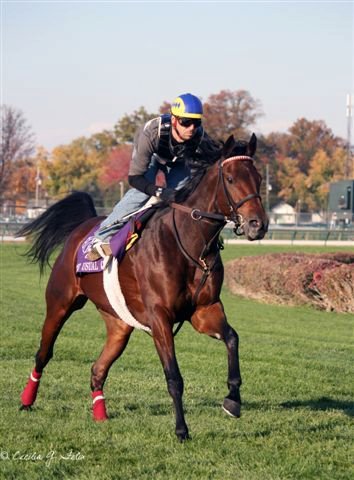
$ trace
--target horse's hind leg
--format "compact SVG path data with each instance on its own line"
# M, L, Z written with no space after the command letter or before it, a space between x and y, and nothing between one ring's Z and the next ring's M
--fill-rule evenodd
M115 361L121 356L129 340L131 334L134 329L116 317L104 311L100 310L100 312L105 321L107 332L107 339L103 349L99 357L92 367L91 374L91 387L93 403L93 418L97 421L103 421L108 419L105 404L105 399L103 393L103 387L110 368Z
M66 282L66 289L59 289L50 281L47 288L46 294L47 312L44 324L43 323L40 345L35 357L35 366L29 378L26 386L21 395L22 409L29 409L35 402L43 370L53 355L53 350L55 342L65 322L75 310L81 309L87 301L87 297L82 295L75 296L74 289L70 287Z
M229 394L225 398L223 404L223 409L231 416L236 417L240 417L241 411L241 403L240 388L242 383L240 371L238 349L239 341L237 333L227 322L222 304L219 302L209 306L202 306L198 307L191 320L194 328L199 332L224 341L228 354L228 378L227 382L229 390Z

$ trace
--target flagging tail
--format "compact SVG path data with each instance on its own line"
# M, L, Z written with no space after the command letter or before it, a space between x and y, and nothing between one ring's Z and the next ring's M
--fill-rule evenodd
M49 259L54 250L63 243L71 232L82 223L90 218L97 216L93 201L90 195L84 192L73 192L73 193L49 207L46 211L33 221L23 227L16 233L16 237L23 236L32 236L33 240L32 245L25 254L30 259L31 263L39 263L40 273L42 274L46 265L49 265Z

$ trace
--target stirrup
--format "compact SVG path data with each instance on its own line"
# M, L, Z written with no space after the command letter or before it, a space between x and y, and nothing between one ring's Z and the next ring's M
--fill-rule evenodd
M101 258L109 257L112 255L112 251L109 243L107 242L101 242L103 241L97 239L93 244L91 250L87 253L86 258L90 261L95 261Z

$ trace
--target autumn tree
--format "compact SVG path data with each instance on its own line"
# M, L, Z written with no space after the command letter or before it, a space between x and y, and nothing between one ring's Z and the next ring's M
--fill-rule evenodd
M327 210L330 183L340 180L344 178L346 151L342 148L338 148L330 155L323 149L319 149L311 159L307 178L305 182L307 189L305 198L308 205L313 209L319 209L323 211Z
M128 144L119 145L119 146L112 150L110 154L107 158L100 174L99 180L101 184L108 187L120 181L127 181L129 168L132 152L132 146Z
M11 106L3 105L1 108L1 134L0 157L0 198L8 190L10 179L16 167L16 162L25 162L31 155L34 151L35 145L34 135L31 128L27 122L22 111Z
M131 115L126 114L115 124L114 129L114 133L119 144L120 143L132 143L136 132L140 126L144 125L147 121L159 115L155 113L148 113L144 107L140 107L139 110L134 111Z
M277 196L294 207L298 205L300 200L303 209L307 209L305 204L306 184L306 176L300 169L298 161L290 157L285 157L281 158L278 158L278 167L276 175L280 185L280 189Z
M80 137L70 144L57 147L52 151L51 158L47 165L47 177L45 182L45 186L50 194L56 196L69 193L73 190L81 190L86 191L99 198L101 197L98 182L98 178L100 174L102 162L102 158L90 140L84 137Z
M102 130L104 131L96 133L89 137L87 141L91 149L95 150L100 157L105 158L109 155L114 148L118 146L119 143L114 131L106 130Z
M264 148L269 154L271 165L271 174L275 181L278 197L294 206L299 206L303 211L312 210L326 210L330 182L343 178L343 160L345 153L343 140L335 136L323 121L310 121L301 117L288 129L288 133L273 133L264 138Z
M287 149L287 154L292 158L296 158L298 162L300 170L304 173L307 173L312 159L318 150L322 150L328 154L326 155L332 155L336 148L343 146L341 139L333 134L332 130L328 127L324 121L320 120L310 121L304 118L300 118L288 129L289 133Z
M258 118L262 115L261 105L259 101L253 98L248 91L244 90L231 91L229 90L221 90L219 93L210 95L204 104L204 125L207 132L215 139L226 140L228 136L232 134L237 138L246 138L249 134L249 127L254 124Z
M36 166L34 161L31 157L31 159L19 159L16 163L16 168L13 169L11 176L8 181L8 191L11 192L11 195L14 200L20 200L25 202L35 197L34 196L36 185Z
M101 191L102 190L106 205L113 205L119 200L128 187L128 181L127 183L129 167L132 153L132 146L129 144L123 144L113 149L105 161L102 167L98 180Z

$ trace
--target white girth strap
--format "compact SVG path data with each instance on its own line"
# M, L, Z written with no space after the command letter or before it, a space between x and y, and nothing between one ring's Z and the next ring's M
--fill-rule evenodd
M118 274L118 262L116 258L112 258L103 272L103 277L104 289L108 299L112 307L117 314L124 322L133 327L151 333L151 329L137 321L127 307L120 285Z

